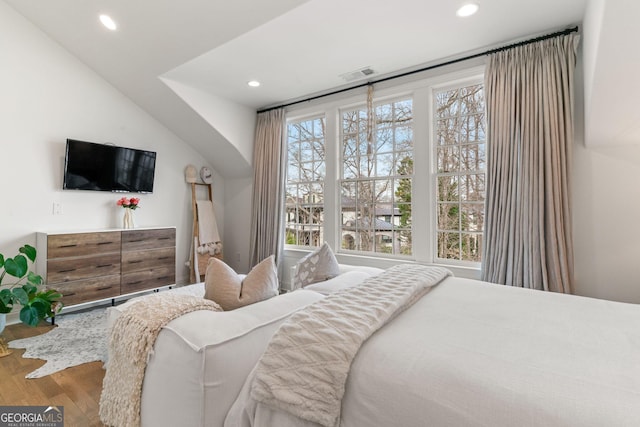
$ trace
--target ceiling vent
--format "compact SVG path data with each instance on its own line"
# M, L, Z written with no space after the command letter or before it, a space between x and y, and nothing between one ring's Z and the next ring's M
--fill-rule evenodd
M366 67L361 69L354 71L342 74L339 76L347 82L351 82L357 80L367 77L376 73L371 67Z

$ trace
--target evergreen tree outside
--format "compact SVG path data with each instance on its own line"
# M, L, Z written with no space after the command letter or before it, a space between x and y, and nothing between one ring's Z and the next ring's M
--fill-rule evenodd
M400 178L397 189L395 193L398 203L398 207L400 214L400 226L399 237L401 241L401 254L406 255L411 255L412 251L412 234L411 230L412 224L412 178ZM398 168L398 175L413 177L413 158L407 156L400 160Z

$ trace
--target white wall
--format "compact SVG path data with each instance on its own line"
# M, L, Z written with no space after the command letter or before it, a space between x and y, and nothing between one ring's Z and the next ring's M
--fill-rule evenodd
M599 148L586 148L581 144L576 144L574 152L574 233L576 294L633 303L640 303L640 223L638 219L640 211L640 145L623 147Z
M640 229L637 218L640 211L640 200L638 186L640 179L640 140L634 145L616 146L610 143L594 147L585 145L585 120L585 80L594 78L588 73L590 65L583 60L592 61L590 47L581 45L576 71L575 112L575 137L572 181L574 250L575 293L579 295L631 303L640 303L640 263ZM589 85L604 84L591 79Z
M200 115L238 151L241 156L236 156L238 164L233 167L249 169L252 163L254 135L257 116L255 110L178 81L166 77L160 79L168 86Z
M184 179L184 168L189 163L199 168L204 165L201 156L136 105L4 3L0 1L0 51L3 55L0 70L0 173L2 199L0 213L0 252L11 257L23 243L35 244L35 231L94 230L121 226L122 208L117 208L115 202L123 194L83 191L62 191L65 142L67 137L97 142L111 142L118 145L157 151L157 160L154 194L141 195L141 208L136 211L138 226L177 226L177 279L179 283L188 280L188 268L183 264L189 257L192 221L190 188ZM215 207L224 240L224 181L216 173L214 183ZM64 214L53 215L53 202L62 203Z
M604 17L605 6L606 0L589 0L586 9L582 27L581 42L581 51L583 52L584 88L584 93L585 105L590 106L594 82L596 68L598 61L598 52ZM585 116L590 118L590 111L585 111Z
M251 214L252 196L252 186L253 178L245 178L243 179L225 179L225 196L224 203L226 220L225 225L224 254L224 260L228 264L236 271L240 273L248 273L250 261L249 257L250 245Z

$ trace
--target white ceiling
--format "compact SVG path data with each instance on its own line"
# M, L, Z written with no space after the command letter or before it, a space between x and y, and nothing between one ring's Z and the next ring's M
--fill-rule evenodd
M338 75L369 66L377 72L371 78L486 47L491 47L581 23L589 1L602 3L607 0L480 0L480 12L464 20L454 15L462 0L233 0L184 0L177 2L161 2L150 0L4 0L10 5L197 150L225 177L249 176L251 156L244 133L216 125L216 110L224 117L222 110L253 113L256 109L345 85ZM107 30L97 21L100 13L109 13L120 27L115 33ZM191 102L185 91L178 95L167 82L173 82L200 95L198 102ZM245 84L251 79L261 80L262 86L255 90ZM216 101L209 106L202 104L207 97Z
M295 9L168 72L168 76L194 85L254 108L262 107L346 84L339 75L369 66L378 73L371 78L476 49L578 23L582 20L586 0L545 0L525 1L503 0L482 0L480 11L472 18L460 19L454 13L462 1L436 0L311 0ZM254 77L264 83L260 90L249 90L245 83Z

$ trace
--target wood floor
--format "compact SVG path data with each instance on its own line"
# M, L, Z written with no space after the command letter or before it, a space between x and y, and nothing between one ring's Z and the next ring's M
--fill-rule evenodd
M0 359L0 405L13 405L64 406L65 427L74 427L103 426L99 419L98 413L99 401L104 373L101 362L93 362L66 369L43 378L31 379L26 379L25 375L43 365L45 361L37 359L25 359L21 357L25 349L12 349L13 353ZM16 339L24 338L44 333L53 327L43 323L40 327L32 328L22 324L11 325L6 327L2 335L6 342Z

